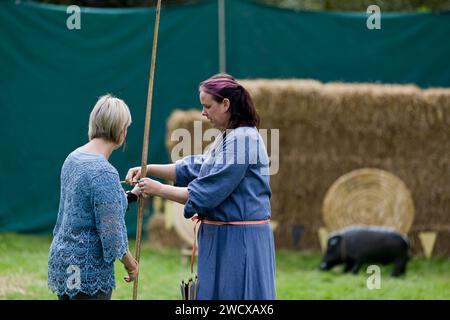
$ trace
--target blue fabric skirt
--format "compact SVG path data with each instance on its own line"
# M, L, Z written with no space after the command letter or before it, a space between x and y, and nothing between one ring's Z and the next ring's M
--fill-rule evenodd
M273 233L269 223L257 225L213 225L201 224L198 234L199 251L198 256L198 275L199 279L198 300L272 300L276 298L275 283L275 254Z

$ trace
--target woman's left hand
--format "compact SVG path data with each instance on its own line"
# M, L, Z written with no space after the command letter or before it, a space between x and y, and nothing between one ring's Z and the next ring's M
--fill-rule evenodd
M139 180L138 185L141 192L141 195L145 198L155 195L159 195L162 185L161 183L155 180L148 178L143 178Z

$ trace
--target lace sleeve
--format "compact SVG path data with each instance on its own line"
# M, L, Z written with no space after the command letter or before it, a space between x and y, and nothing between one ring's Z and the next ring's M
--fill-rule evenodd
M105 262L110 263L116 259L122 259L128 249L127 232L124 217L126 206L124 193L120 185L119 178L116 174L105 172L92 180L93 194L93 201L96 227L102 243L103 251L103 258Z

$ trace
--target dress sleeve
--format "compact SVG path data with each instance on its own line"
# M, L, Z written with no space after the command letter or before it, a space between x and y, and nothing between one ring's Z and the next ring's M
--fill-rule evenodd
M185 187L193 180L198 177L200 169L203 163L204 159L204 155L191 155L179 160L175 163L176 176L176 180L174 185L180 187Z
M118 175L110 172L105 172L92 179L93 199L93 204L95 216L96 229L100 237L103 249L103 258L105 262L110 263L117 259L122 259L128 250L128 245L127 232L124 217L125 212L124 203L124 193L120 185Z
M195 179L189 183L188 188L189 197L185 205L184 214L186 218L190 218L196 213L203 215L208 211L218 206L238 187L244 177L245 177L249 167L249 150L248 143L244 143L244 150L242 144L238 145L236 137L230 137L225 143L218 153L214 157L214 162L203 164L211 167L208 174L204 176Z

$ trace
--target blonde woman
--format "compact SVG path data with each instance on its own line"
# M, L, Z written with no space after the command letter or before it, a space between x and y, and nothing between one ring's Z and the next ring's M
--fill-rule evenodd
M136 187L127 195L121 187L118 171L108 162L111 153L125 143L128 127L131 123L130 111L124 101L111 95L105 95L100 98L92 110L89 120L89 142L70 153L64 162L61 173L61 186L59 210L49 254L48 267L48 284L50 289L55 292L60 300L85 299L94 299L109 300L115 287L114 264L115 259L120 259L128 273L124 281L131 282L136 278L138 271L138 264L128 249L127 233L124 217L129 202L136 200L140 190Z

